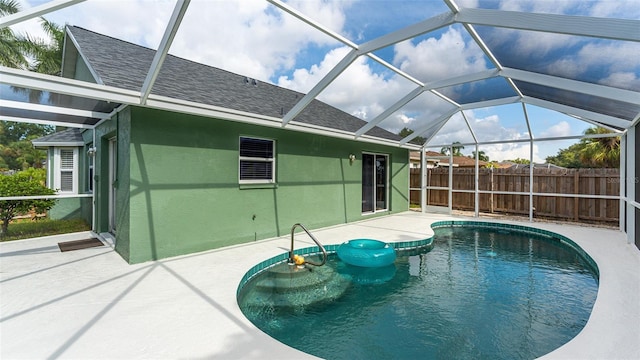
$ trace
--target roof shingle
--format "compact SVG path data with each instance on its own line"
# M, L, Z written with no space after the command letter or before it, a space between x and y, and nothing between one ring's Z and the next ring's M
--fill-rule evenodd
M153 94L267 116L280 118L287 112L302 98L304 94L252 79L220 69L174 56L168 55L165 60L152 90ZM69 30L79 47L82 54L99 77L98 81L110 86L136 91L140 91L156 51L74 26L68 26ZM299 122L344 131L355 132L367 123L365 121L317 100L313 100L294 120ZM375 126L367 135L390 140L400 140L402 137Z

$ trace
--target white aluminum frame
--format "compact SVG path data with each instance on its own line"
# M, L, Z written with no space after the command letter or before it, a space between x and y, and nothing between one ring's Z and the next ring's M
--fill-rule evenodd
M610 39L624 41L640 42L640 20L600 18L468 8L459 7L454 0L443 0L449 11L361 44L356 44L280 0L266 0L283 12L324 33L352 50L281 118L262 116L190 102L155 96L150 92L191 0L176 0L175 7L142 88L139 92L104 86L98 78L96 84L0 67L0 82L14 86L112 102L119 104L144 106L273 127L285 127L292 130L341 138L424 150L432 137L420 148L408 142L426 133L436 134L457 111L518 102L522 103L528 128L529 124L525 103L564 113L594 125L616 130L622 129L623 159L629 170L625 175L628 183L629 173L635 177L635 152L638 146L634 131L640 120L640 113L631 121L550 101L523 96L513 81L523 81L569 91L635 104L640 103L640 92L626 90L504 67L498 61L475 30L475 25ZM340 131L296 122L295 117L361 55L367 56L412 82L417 86L367 124L354 132ZM494 69L424 84L373 54L375 51L453 24L461 24L494 65ZM452 109L432 120L402 140L396 142L368 136L367 132L424 92L431 92L452 105ZM461 105L439 92L438 88L496 77L504 77L518 96ZM83 124L4 116L2 120L38 123L90 129L113 115L76 109L14 102L2 99L0 106L48 112L54 114L80 116L95 119L95 124ZM85 0L55 0L17 13L0 18L0 29L80 3ZM635 236L635 225L632 210L639 207L635 199L635 187L625 184L626 195L621 192L620 201L626 203L627 212L628 236ZM531 136L525 140L533 147L533 142L559 139L535 139ZM474 138L475 151L481 143ZM472 135L474 130L465 118ZM425 187L421 186L424 201Z

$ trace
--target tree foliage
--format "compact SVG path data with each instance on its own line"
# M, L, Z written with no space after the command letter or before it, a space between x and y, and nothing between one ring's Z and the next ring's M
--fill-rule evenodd
M64 28L41 17L41 27L50 39L42 39L27 35L16 34L8 27L0 29L0 65L43 73L51 75L59 75L61 71L62 53L64 38ZM41 167L46 155L42 150L34 149L29 140L49 134L55 130L52 126L24 123L18 123L2 121L0 125L0 170L21 170L31 167ZM16 13L20 10L19 2L14 0L0 0L0 17ZM29 102L41 103L43 95L42 91L12 87L13 91L24 95L29 98ZM49 99L57 95L48 93Z
M565 149L560 149L556 155L547 157L546 160L549 163L569 168L619 168L620 154L620 137L613 136L611 137L589 138L583 139ZM585 130L585 135L594 135L609 134L613 132L603 128L596 127Z
M405 127L397 134L403 138L404 138L410 135L414 132L413 130L406 127ZM416 137L410 141L410 143L420 145L424 145L426 141L425 137L418 136Z
M0 121L0 169L5 170L23 170L32 167L40 168L46 158L45 151L34 148L30 141L35 138L50 134L54 131L54 127L43 125Z
M13 196L54 195L55 191L46 187L43 182L44 176L44 169L29 169L31 170L16 173L12 175L0 175L0 197L6 197ZM26 214L33 210L36 214L45 212L54 206L56 201L55 199L26 199L24 200L4 200L0 201L0 220L2 223L0 232L0 236L4 236L7 234L10 221L17 216L22 214Z
M442 147L440 153L446 155L450 155L449 149L451 149L453 156L463 156L462 152L460 151L465 148L464 147L460 142L457 141L453 143L451 147L448 146Z
M28 62L24 54L26 39L16 35L10 27L0 28L0 65L14 68L25 69L28 67ZM12 0L0 0L0 17L17 13L20 9L18 1Z
M40 73L59 76L61 72L62 57L64 40L64 28L42 17L40 19L41 26L44 32L49 38L47 39L37 38L29 35L25 35L24 52L33 59L33 63L30 66L30 70Z
M481 150L479 151L478 152L478 160L488 162L490 161L489 156L487 156L485 152ZM475 160L476 155L476 151L472 151L472 155L468 156L471 158L474 158Z
M52 75L60 75L64 40L64 28L42 17L40 19L42 29L49 39L36 38L28 34L16 34L8 27L0 28L0 65L21 69L26 69L37 72ZM0 0L0 17L8 15L14 14L20 11L20 5L18 1L14 0Z
M511 162L517 164L529 165L530 164L530 160L529 159L517 158L512 160L508 160L506 161Z

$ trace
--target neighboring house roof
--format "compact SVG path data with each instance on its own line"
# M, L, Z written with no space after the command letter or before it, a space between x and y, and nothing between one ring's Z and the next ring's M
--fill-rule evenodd
M439 166L448 166L449 162L449 156L437 152L431 151L426 151L425 154L427 161L435 161L439 162ZM475 167L475 159L470 157L462 156L453 156L453 165L460 167ZM419 160L419 152L411 152L411 160ZM480 160L478 163L480 167L486 166L488 163Z
M459 167L474 167L475 165L475 159L464 156L453 156L453 164L458 166ZM449 159L441 159L440 162L440 166L448 166L449 163ZM486 166L487 162L479 160L478 163L479 167L482 167Z
M259 81L220 69L167 54L152 90L152 94L256 114L280 118L295 106L304 94ZM79 54L85 59L97 83L130 90L140 91L155 54L155 50L103 35L75 26L68 26L68 32L77 46ZM365 125L365 121L317 100L313 100L293 121L333 129L355 132ZM390 140L401 140L400 136L375 126L367 135ZM71 70L68 66L63 76L72 77Z
M420 160L420 152L418 151L411 151L410 154L410 160L415 162L419 162ZM426 159L429 162L437 162L440 160L433 157L434 156L429 156L430 151L428 151L424 153L427 156ZM438 155L445 156L441 154L440 154Z
M62 146L71 147L84 146L84 141L82 135L83 129L71 128L65 130L48 135L35 139L31 140L33 146L38 147L50 147L55 146L64 147Z

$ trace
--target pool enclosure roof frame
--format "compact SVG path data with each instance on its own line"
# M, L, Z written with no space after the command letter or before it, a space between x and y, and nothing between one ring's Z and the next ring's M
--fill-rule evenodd
M189 101L170 98L153 94L154 84L180 25L190 4L190 0L176 0L174 8L142 87L138 91L0 67L0 101L0 120L13 121L92 129L127 105L140 106L306 132L349 139L394 145L416 150L425 149L438 131L454 116L461 113L476 146L495 142L480 142L463 111L521 102L529 137L526 141L544 141L549 139L534 139L527 110L527 104L559 112L596 126L604 127L623 137L623 143L632 146L631 151L638 148L635 137L628 138L628 130L635 128L640 120L640 89L601 84L506 66L495 52L495 48L483 37L477 28L489 28L539 32L636 43L640 42L640 19L605 18L460 7L454 0L442 0L449 10L440 14L358 44L308 16L281 0L266 0L281 11L328 36L351 50L288 111L280 117L267 116ZM354 132L339 130L296 122L296 117L352 64L362 56L368 57L413 84L413 89ZM374 52L452 25L461 25L495 68L429 82L421 81L411 74L380 58ZM430 93L450 105L449 110L434 116L401 140L395 141L369 136L367 132L380 124L413 100L425 93ZM500 78L512 89L512 94L486 100L463 102L441 89ZM54 0L17 13L0 18L0 29L78 4L85 0ZM52 101L48 104L36 103L12 97L6 90L8 86L60 95L65 101ZM638 209L638 203L628 193L620 199ZM412 143L417 137L426 137L425 144ZM623 156L622 161L633 164L635 160L628 156ZM597 100L597 107L589 103ZM78 108L77 103L86 104Z
M410 142L434 127L447 122L455 114L468 110L515 103L530 104L560 112L590 123L622 133L640 120L640 107L633 118L622 118L591 109L527 95L516 82L523 82L545 86L553 89L636 105L640 104L640 92L503 66L476 30L475 26L484 26L627 41L640 42L640 21L636 20L505 11L488 9L462 8L452 0L443 0L449 11L360 44L351 41L280 0L266 0L279 9L351 48L348 54L336 65L291 109L280 118L270 118L182 101L153 96L153 86L191 0L177 0L143 85L140 91L129 91L110 86L90 84L0 67L1 82L8 85L69 95L78 98L87 98L116 104L139 105L162 109L174 109L207 116L218 116L230 120L267 123L293 129L296 116L360 56L366 56L374 59L390 70L415 84L415 88L353 134L345 134L361 140L371 128L378 125L413 99L425 92L430 92L451 104L451 110L429 122L401 140L397 145L415 148ZM421 81L375 55L375 51L453 24L461 24L496 68L427 83ZM7 100L3 95L1 106L13 109L15 114L2 114L5 120L54 124L91 129L97 122L110 117L111 113L81 112L77 109ZM503 78L512 87L516 95L472 103L459 103L442 93L437 89L493 78ZM85 0L55 0L11 15L0 18L0 28L5 27L83 2ZM44 112L58 115L54 121L22 115L20 110L27 110L31 113L39 114ZM77 117L89 119L79 124ZM330 133L334 133L334 129L321 129ZM65 115L75 117L67 121Z

